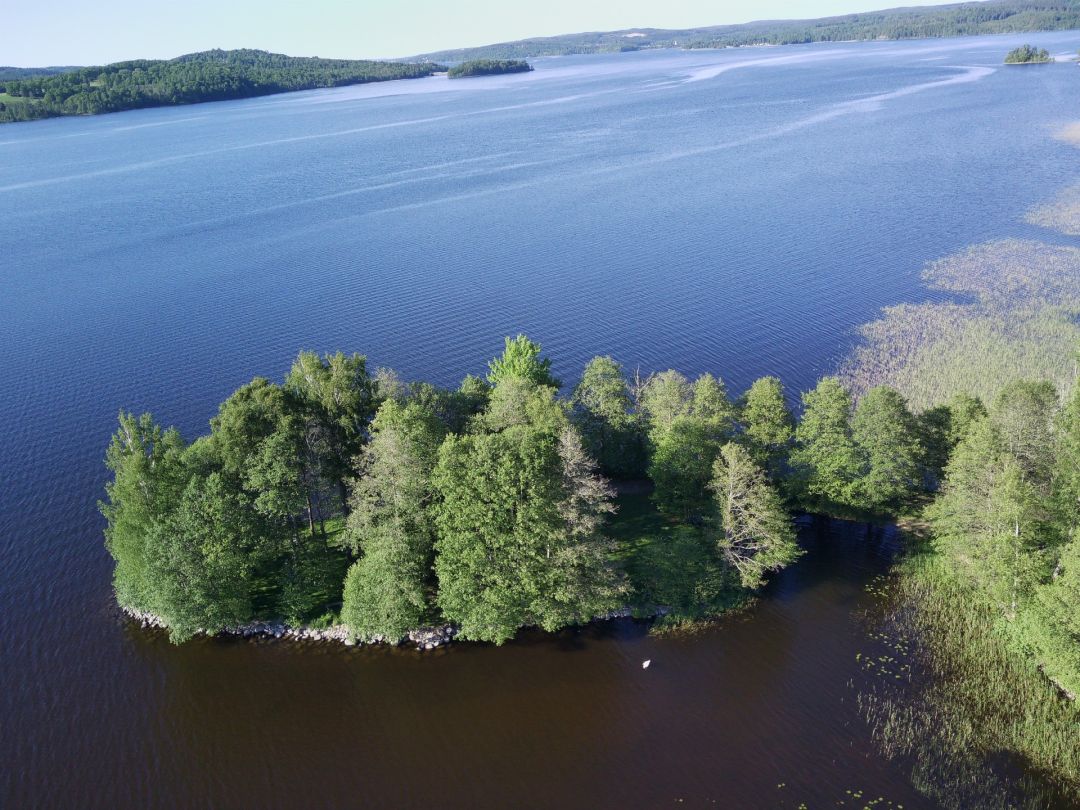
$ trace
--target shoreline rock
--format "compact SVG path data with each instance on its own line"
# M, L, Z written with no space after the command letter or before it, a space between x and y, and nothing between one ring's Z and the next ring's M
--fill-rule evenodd
M213 637L268 638L279 640L341 643L347 647L380 644L400 646L408 641L419 651L433 650L454 641L459 632L459 627L449 623L433 626L426 626L409 631L404 639L393 641L377 636L366 640L352 636L345 625L335 625L325 628L315 628L308 626L293 627L282 622L254 621L244 624L226 628L211 634L199 630L198 635ZM662 606L647 616L636 616L632 608L622 607L594 617L586 623L631 618L658 618L668 614L670 609ZM120 606L122 613L145 629L168 630L167 624L157 615Z

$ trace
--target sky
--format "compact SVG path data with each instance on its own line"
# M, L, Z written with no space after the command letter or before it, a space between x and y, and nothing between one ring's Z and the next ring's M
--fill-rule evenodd
M296 55L341 58L388 58L537 36L639 27L679 28L727 24L764 19L811 18L902 5L896 0L653 0L544 0L524 3L505 0L156 0L12 0L4 12L4 41L0 48L0 65L27 66L100 64L134 58L167 58L205 49L249 47ZM955 0L917 0L918 4L933 5Z

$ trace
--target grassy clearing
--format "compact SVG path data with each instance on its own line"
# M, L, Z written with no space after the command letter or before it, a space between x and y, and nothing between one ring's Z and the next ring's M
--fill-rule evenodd
M936 303L906 304L885 309L882 318L863 327L863 341L841 372L857 396L875 385L891 384L906 396L914 409L921 410L939 404L957 393L969 392L989 401L1005 383L1018 379L1048 379L1055 382L1063 396L1073 386L1077 373L1076 346L1080 343L1080 249L1012 239L983 244L929 265L923 275L930 287L972 297L972 303Z
M947 807L1033 807L1076 806L1080 801L1080 706L1064 699L1030 660L1015 650L1000 619L951 573L946 560L924 550L904 562L892 584L882 590L884 614L876 619L872 638L891 647L890 665L876 687L859 695L859 705L886 755L911 761L915 786Z
M304 625L327 627L337 623L341 604L342 583L352 558L340 544L345 519L337 518L325 522L326 538L324 544L318 544L299 559L285 561L276 559L270 568L276 575L260 577L252 595L254 618L258 620L283 620L294 626ZM282 569L287 572L285 577L279 576Z

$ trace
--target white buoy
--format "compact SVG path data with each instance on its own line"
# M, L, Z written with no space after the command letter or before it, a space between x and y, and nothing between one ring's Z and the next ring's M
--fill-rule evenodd
M649 660L645 660L642 664L642 669L646 669L649 667L651 663L651 659L647 659Z

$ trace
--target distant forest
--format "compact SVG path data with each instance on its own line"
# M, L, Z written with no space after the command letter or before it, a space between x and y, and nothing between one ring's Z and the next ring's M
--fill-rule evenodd
M294 57L257 50L214 50L186 55L170 60L135 60L44 75L10 78L0 79L0 122L23 121L57 116L98 114L140 108L252 97L281 92L428 76L443 67L430 63L403 63Z
M73 71L79 70L81 66L54 66L31 68L7 66L0 66L0 82L44 76L50 76Z
M743 24L686 29L663 29L643 28L609 32L593 32L523 40L478 47L435 52L416 58L436 61L453 61L484 58L499 59L625 51L664 47L713 48L759 45L778 45L850 40L909 39L1080 29L1080 3L1075 0L992 0L933 7L901 8L810 20L764 21Z

